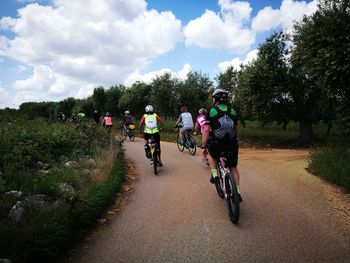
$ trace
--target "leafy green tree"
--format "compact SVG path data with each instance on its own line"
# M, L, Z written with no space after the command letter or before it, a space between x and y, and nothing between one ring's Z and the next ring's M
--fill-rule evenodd
M231 66L230 67L226 69L226 71L221 73L217 75L215 79L218 81L218 86L224 89L229 91L233 94L237 86L238 77L238 73L239 71L233 68L235 67Z
M259 51L257 59L250 64L244 67L238 75L237 82L236 101L243 113L248 116L255 115L259 120L263 126L273 121L287 121L289 117L289 106L291 99L290 95L288 91L289 87L288 82L288 70L286 62L286 57L288 50L285 39L285 35L280 32L274 33L271 37L267 38L265 43L259 47Z
M19 115L25 118L30 119L42 118L47 119L53 119L55 104L54 102L25 102L20 105L19 110Z
M182 106L186 106L191 113L197 114L199 109L203 107L209 108L210 104L210 92L214 89L214 85L208 76L203 74L199 72L190 72L185 80L179 83L175 93L176 97L175 112L178 114Z
M151 82L150 86L152 87L150 95L150 100L152 105L156 108L158 113L165 117L174 116L174 111L176 102L175 97L175 92L177 83L178 85L178 81L176 78L172 78L171 74L165 73L164 75L158 76Z
M76 100L72 97L65 99L62 101L58 102L58 110L59 112L63 112L66 116L67 117L71 115L74 107L76 103Z
M137 117L141 116L144 112L145 106L149 104L150 104L150 98L149 100L151 90L151 86L143 82L135 82L130 88L126 88L121 97L119 101L119 107L122 111L128 110L136 117Z
M121 85L116 85L118 86L113 86L106 90L105 93L105 99L106 97L105 105L105 109L110 112L112 116L119 116L121 112L121 110L119 107L119 101L121 98L125 90L125 86Z
M100 87L95 88L93 92L92 97L94 108L100 112L101 113L105 113L106 109L105 110L106 98L105 90L103 87L99 86Z
M349 36L350 28L350 1L346 0L321 0L318 5L318 9L313 15L304 17L301 23L296 24L293 39L295 46L293 53L294 59L300 63L301 71L309 78L313 79L315 83L322 91L327 101L331 101L336 105L338 105L337 110L341 117L349 126L343 128L343 132L350 134L350 40Z

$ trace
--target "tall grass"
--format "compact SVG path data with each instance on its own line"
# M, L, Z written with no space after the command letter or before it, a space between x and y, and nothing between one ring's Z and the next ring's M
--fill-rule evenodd
M311 153L308 167L311 172L332 183L343 186L350 193L350 142L342 142L341 144L337 142L329 145L321 147L314 149Z
M125 166L121 144L115 140L102 128L89 124L74 125L68 124L50 124L40 121L32 121L15 125L8 123L0 127L0 173L0 258L8 258L15 262L52 262L60 260L62 256L96 221L119 189L125 173ZM19 222L8 216L9 212L17 201L21 201L24 208L24 212ZM41 205L30 201L36 194L45 195L48 200ZM68 159L80 162L80 168L72 169L63 165ZM22 191L23 197L18 197L4 193L11 190ZM50 170L43 171L38 168L38 161L47 163ZM73 188L74 192L66 192L61 189L61 184L67 184Z

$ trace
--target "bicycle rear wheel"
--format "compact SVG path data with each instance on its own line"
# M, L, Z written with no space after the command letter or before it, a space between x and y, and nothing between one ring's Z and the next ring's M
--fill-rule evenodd
M240 216L240 204L239 195L237 190L237 186L234 178L232 174L228 173L225 178L226 189L227 197L226 201L227 201L229 212L230 219L232 223L237 224L238 221Z
M158 158L158 155L156 151L154 151L153 153L152 160L153 158L153 162L154 174L157 175Z
M177 136L177 146L180 151L183 152L185 147L183 147L185 146L181 144L181 140L179 134Z
M123 128L122 133L122 135L125 141L127 139L128 135L127 131Z
M131 142L132 140L132 143L135 139L135 134L133 130L130 130L129 133L129 138Z

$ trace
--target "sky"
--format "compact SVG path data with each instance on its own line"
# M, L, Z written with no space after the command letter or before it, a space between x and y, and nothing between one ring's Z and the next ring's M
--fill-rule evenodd
M212 79L230 66L237 68L242 64L251 62L257 55L257 49L269 35L278 30L292 33L292 25L306 14L312 14L317 8L316 0L301 1L295 0L248 0L244 1L222 0L73 0L0 0L0 108L17 108L22 102L59 101L69 97L82 98L91 95L95 87L102 86L106 88L121 84L130 86L137 81L151 82L156 76L167 72L180 79L185 79L189 71L197 71L207 75Z

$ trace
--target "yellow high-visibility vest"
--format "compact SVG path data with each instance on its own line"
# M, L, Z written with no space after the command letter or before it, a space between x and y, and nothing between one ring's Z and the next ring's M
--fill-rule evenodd
M157 114L154 113L150 115L148 114L144 114L145 122L145 127L144 132L149 134L153 134L159 132L159 130L157 124Z

